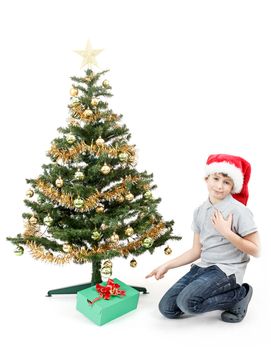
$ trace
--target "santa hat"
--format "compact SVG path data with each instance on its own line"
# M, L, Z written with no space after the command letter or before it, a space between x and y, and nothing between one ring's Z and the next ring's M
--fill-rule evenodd
M226 174L233 180L234 184L232 191L233 197L237 200L246 205L249 196L248 189L248 183L250 178L251 170L251 165L244 159L240 157L231 155L223 154L215 154L209 156L206 163L206 176L216 173L221 173Z

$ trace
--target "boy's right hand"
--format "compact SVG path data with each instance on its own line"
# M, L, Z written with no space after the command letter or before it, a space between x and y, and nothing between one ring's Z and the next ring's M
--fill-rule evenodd
M158 280L164 277L165 274L167 273L168 269L166 266L162 265L163 266L160 266L155 269L144 278L148 278L154 276L156 280Z

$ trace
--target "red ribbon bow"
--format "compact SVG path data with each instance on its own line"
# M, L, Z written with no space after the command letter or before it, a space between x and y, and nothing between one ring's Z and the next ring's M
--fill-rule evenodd
M119 290L120 286L119 284L115 283L114 282L112 279L108 279L106 286L103 286L99 284L96 284L96 289L99 294L99 297L95 298L92 302L88 299L87 298L87 302L91 305L95 304L93 303L101 299L109 300L111 296L116 296L120 295L121 296L125 296L126 294L127 293L123 290Z

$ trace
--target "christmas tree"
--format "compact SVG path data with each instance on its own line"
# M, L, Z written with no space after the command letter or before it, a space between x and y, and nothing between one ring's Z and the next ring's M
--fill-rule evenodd
M172 235L173 221L165 221L156 209L161 198L155 198L152 191L157 187L153 184L153 174L136 171L136 157L135 146L128 143L131 136L125 124L121 124L122 115L116 114L109 108L107 99L112 96L110 83L102 77L107 71L94 72L92 65L96 63L96 56L101 50L92 50L89 41L86 50L77 52L84 57L82 66L88 65L84 77L71 77L72 85L70 94L68 126L58 129L60 136L52 141L48 155L50 162L42 166L43 172L38 178L25 180L31 187L27 190L25 204L30 210L23 215L25 226L24 233L8 238L16 247L15 254L22 255L26 246L34 258L48 262L62 264L70 262L81 263L92 263L92 285L101 281L101 274L110 277L112 266L111 258L132 256L130 264L133 268L137 263L133 256L137 256L147 251L151 253L170 239L178 240L182 237ZM168 246L164 252L168 254L172 251Z

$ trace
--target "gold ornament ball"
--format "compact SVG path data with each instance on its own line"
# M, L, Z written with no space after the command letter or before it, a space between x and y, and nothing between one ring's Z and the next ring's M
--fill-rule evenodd
M112 269L107 267L102 267L100 271L101 271L101 277L103 282L107 281L112 275Z
M63 243L62 250L66 253L70 253L72 250L72 246L70 244L66 243L64 245Z
M172 249L168 246L164 249L164 253L167 255L170 255L172 253Z
M137 266L137 261L134 259L133 258L130 262L130 266L134 268L135 267Z
M58 177L55 182L55 185L59 188L63 187L64 182L62 178L60 177Z
M71 100L71 105L70 106L75 108L76 107L80 104L80 102L78 98L76 97L72 97Z
M103 146L105 142L104 139L100 138L102 137L100 135L99 137L95 142L97 146Z
M105 260L103 263L103 267L111 268L111 270L113 265L111 260Z
M128 226L125 231L125 234L128 236L130 236L134 233L134 229L130 226Z
M74 97L78 95L78 89L73 87L70 89L70 95Z
M14 252L16 256L20 256L23 255L24 251L24 248L21 246L17 246Z
M35 192L31 189L29 189L28 191L27 189L26 196L29 198L33 197L34 193Z
M96 213L103 213L104 211L104 205L100 204L96 207Z
M144 198L147 199L152 199L152 192L150 191L146 191L144 194Z
M103 223L102 225L101 223L100 229L103 231L107 229L109 227L107 225Z
M131 201L134 199L134 195L130 192L126 194L125 197L126 200Z
M118 156L120 161L122 162L126 162L128 159L129 155L127 153L123 152L118 155L120 156Z
M43 221L46 226L50 226L52 224L53 220L51 216L49 215L47 215L44 219Z
M85 176L84 173L79 170L77 170L74 176L75 180L79 180L80 181L84 180Z
M78 208L82 208L84 204L84 200L80 198L78 198L73 201L75 202L73 202L75 207Z
M108 80L104 80L102 83L103 87L108 88L110 87L109 81Z
M110 241L113 243L118 243L119 241L119 235L115 233L112 233L114 234L110 237Z
M153 238L149 237L148 237L146 238L145 238L142 244L145 248L149 248L153 245L154 241Z
M29 220L30 224L33 225L37 224L38 220L35 216L32 216Z
M65 137L67 142L70 144L72 144L76 141L76 137L72 134L67 134Z
M93 113L90 109L89 109L86 109L83 113L83 114L85 117L89 117L94 114Z
M94 108L95 107L98 105L99 101L97 98L92 98L91 100L91 104Z
M107 175L110 171L111 170L109 166L105 163L102 167L101 170L101 172L105 175Z
M100 240L102 236L102 235L99 231L95 230L94 230L91 235L91 238L94 240Z

